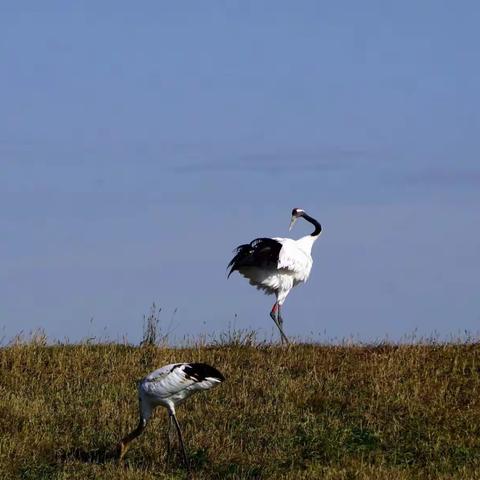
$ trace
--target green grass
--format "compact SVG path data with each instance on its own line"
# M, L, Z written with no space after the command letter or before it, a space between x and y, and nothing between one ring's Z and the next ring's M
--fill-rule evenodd
M480 479L480 344L381 345L376 347L299 345L285 347L237 343L176 349L108 344L48 345L36 341L13 344L0 350L0 479L178 479L187 478L179 458L167 459L165 445L166 411L159 408L144 434L132 444L123 466L117 464L112 454L113 447L137 422L136 379L167 362L201 361L215 365L228 380L216 389L188 400L188 408L179 407L178 414L193 467L193 477L200 479Z

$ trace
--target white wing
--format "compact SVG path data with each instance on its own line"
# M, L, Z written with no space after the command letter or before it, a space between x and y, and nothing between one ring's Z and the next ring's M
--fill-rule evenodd
M144 391L161 398L166 398L174 395L192 385L195 383L194 379L187 378L183 370L184 364L170 364L152 372L143 379L141 385Z
M169 364L157 369L146 376L143 380L152 381L159 381L166 377L174 368L182 365L185 363L177 363L175 364Z
M310 255L304 251L298 246L296 241L288 238L273 238L283 245L279 252L278 269L285 269L299 276L299 280L305 280L308 278L312 265L312 259Z
M185 390L202 390L210 388L221 382L214 378L208 378L200 380L189 374L185 371L191 366L187 363L180 363L178 364L170 364L159 369L146 376L142 381L142 387L147 393L152 394L161 398L166 398L179 393Z

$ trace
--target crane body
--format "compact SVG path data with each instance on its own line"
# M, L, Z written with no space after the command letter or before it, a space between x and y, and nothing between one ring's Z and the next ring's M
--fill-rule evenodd
M283 319L281 315L281 307L292 288L308 279L312 268L313 262L311 252L313 245L320 235L322 230L320 223L308 215L301 209L295 208L292 212L290 230L298 218L303 218L315 226L314 232L297 240L277 237L272 238L258 237L248 244L241 245L235 249L235 255L228 265L230 269L228 277L235 271L247 278L250 284L263 291L267 294L272 294L276 295L276 301L272 308L270 315L280 331L282 342L288 343L288 339L283 330Z
M168 409L169 417L169 431L173 421L176 428L183 454L185 464L188 468L188 461L181 430L176 417L176 407L181 404L189 397L196 392L211 389L224 381L223 375L215 368L203 363L177 363L164 366L154 371L141 379L138 385L139 407L140 420L137 427L119 442L118 447L120 462L124 458L130 443L143 432L155 408L160 405Z

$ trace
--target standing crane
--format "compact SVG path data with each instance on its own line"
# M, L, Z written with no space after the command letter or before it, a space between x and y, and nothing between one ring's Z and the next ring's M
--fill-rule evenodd
M211 389L224 381L223 375L216 369L204 363L178 363L164 366L152 372L140 381L138 387L140 420L137 427L119 442L117 447L119 454L119 460L122 461L129 447L130 442L140 435L146 427L155 407L162 406L167 408L169 415L169 424L168 435L174 422L183 454L184 464L189 470L189 465L181 430L176 417L176 406L182 403L195 392ZM170 434L168 440L170 444Z
M313 262L311 254L312 246L321 234L322 229L320 223L300 208L293 208L289 231L298 219L302 218L311 223L315 228L312 233L297 240L286 238L257 238L248 244L241 245L234 250L235 255L228 265L229 270L228 277L235 271L247 278L250 284L263 291L267 294L275 294L276 300L271 310L270 315L280 332L282 343L289 343L288 339L283 330L283 319L281 315L281 308L291 289L298 284L307 280L310 274Z

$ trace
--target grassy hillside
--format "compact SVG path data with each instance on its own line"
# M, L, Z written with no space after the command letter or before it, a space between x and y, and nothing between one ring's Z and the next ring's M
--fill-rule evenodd
M202 361L215 365L228 380L215 390L192 397L178 412L196 478L347 479L480 478L480 344L393 346L383 345L375 347L298 345L288 348L264 345L221 345L180 349L87 344L48 346L33 342L8 346L0 350L0 478L45 479L122 479L187 478L178 458L167 460L165 446L166 410L158 409L145 434L133 443L124 466L119 466L111 455L112 446L137 423L137 401L135 380L157 367L178 361Z

